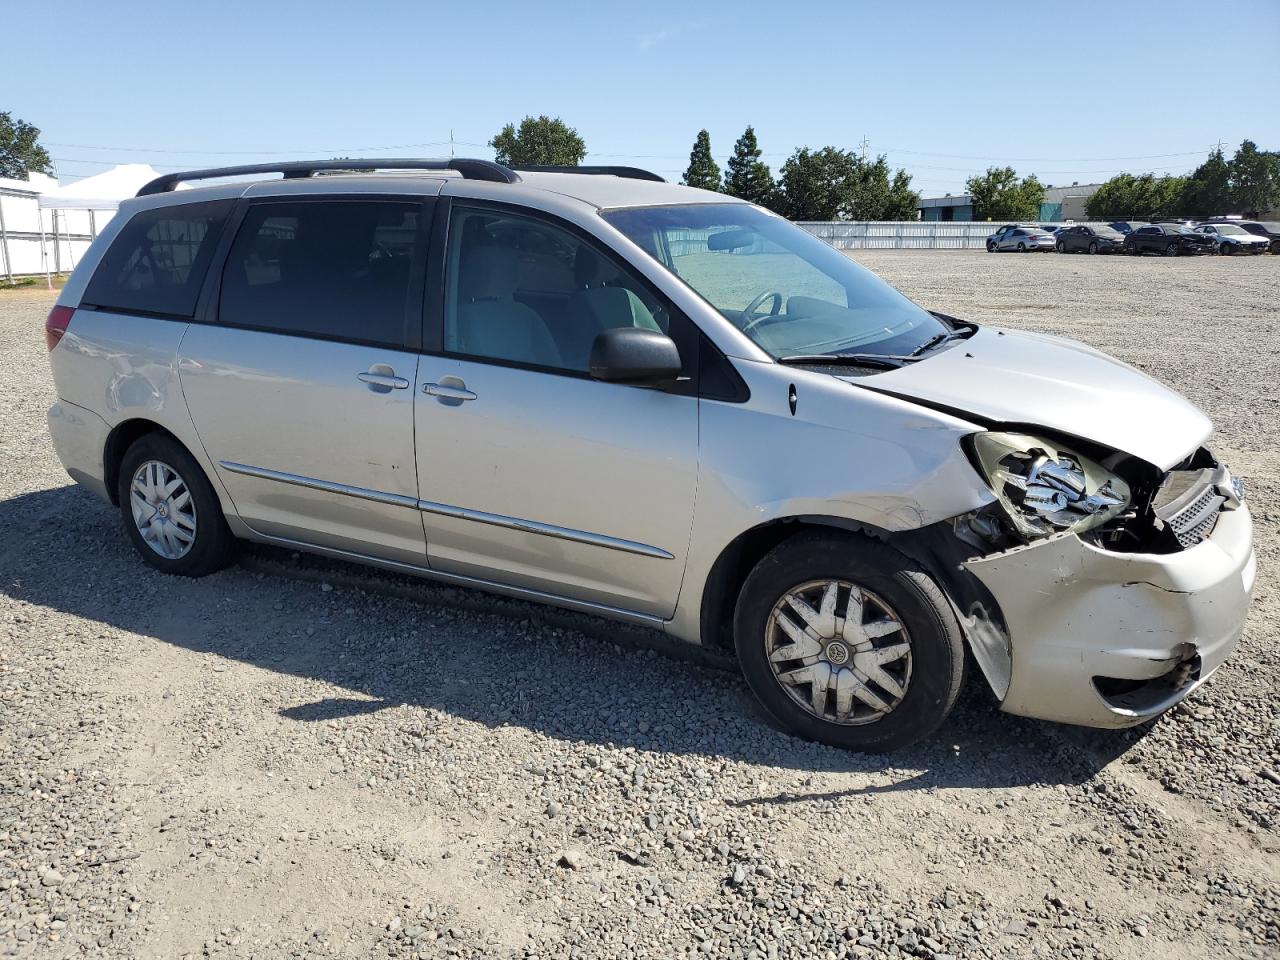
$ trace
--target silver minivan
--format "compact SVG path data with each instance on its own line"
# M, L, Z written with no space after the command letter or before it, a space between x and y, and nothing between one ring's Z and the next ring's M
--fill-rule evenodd
M1134 369L1077 342L964 322L914 304L837 251L765 209L628 168L512 168L477 160L345 160L215 169L160 177L123 205L69 280L45 326L58 399L48 414L55 448L71 477L120 509L126 532L147 564L167 573L201 577L230 562L237 538L282 545L652 626L692 643L735 649L749 686L787 731L862 751L892 749L930 734L953 708L970 662L1008 713L1100 727L1127 727L1162 713L1207 679L1234 647L1245 619L1255 574L1251 521L1239 484L1206 446L1211 423L1185 399Z

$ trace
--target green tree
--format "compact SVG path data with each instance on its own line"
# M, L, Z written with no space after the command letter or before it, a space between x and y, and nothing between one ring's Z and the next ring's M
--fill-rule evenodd
M1214 149L1208 157L1189 177L1180 212L1190 216L1208 216L1230 212L1233 205L1232 191L1230 181L1231 167L1220 149Z
M906 220L915 218L920 195L910 188L910 175L900 168L891 178L887 158L881 154L875 161L869 162L857 158L857 174L850 205L850 215L857 220Z
M826 221L852 218L854 201L859 175L859 160L854 154L834 147L825 147L818 150L798 148L784 164L781 170L780 181L782 213L790 219L800 221Z
M769 167L760 160L762 154L753 127L749 125L735 143L733 154L727 164L727 173L723 190L730 195L756 204L772 208L777 204L777 186L774 181Z
M721 170L712 157L709 133L704 129L698 133L690 155L689 165L684 173L682 182L689 186L716 192L721 191Z
M1178 176L1156 177L1150 173L1137 176L1128 173L1118 175L1105 183L1086 200L1086 212L1090 219L1099 220L1134 219L1141 220L1182 215L1191 187L1190 178Z
M1280 153L1268 151L1259 151L1254 141L1244 140L1231 161L1229 178L1231 198L1234 211L1254 216L1260 216L1280 205Z
M542 115L538 117L525 116L518 127L509 123L488 143L495 151L497 162L509 165L579 165L586 154L585 143L577 131L558 119Z
M1044 199L1044 187L1033 174L1020 180L1012 167L999 168L991 167L982 175L976 175L968 179L966 186L972 198L976 220L1034 220L1039 218L1041 205Z
M48 153L38 142L40 130L20 119L14 119L9 112L0 112L0 177L22 179L30 172L52 174L51 160Z

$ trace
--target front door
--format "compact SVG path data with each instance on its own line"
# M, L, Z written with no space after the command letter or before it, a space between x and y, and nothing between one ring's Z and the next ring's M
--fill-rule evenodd
M603 329L636 326L671 332L692 370L691 328L616 258L567 225L506 208L454 202L449 228L436 349L421 358L415 422L420 500L431 568L661 618L674 611L684 570L697 479L698 401L687 381L668 390L599 382L588 375L591 344Z
M425 566L424 534L417 507L413 425L413 400L422 299L420 281L431 201L309 199L252 203L247 209L222 270L215 322L191 324L179 350L179 371L186 400L200 438L243 522L266 536Z

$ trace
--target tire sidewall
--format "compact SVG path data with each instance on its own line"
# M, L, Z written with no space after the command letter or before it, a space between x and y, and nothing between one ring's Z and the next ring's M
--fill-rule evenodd
M164 435L153 433L140 438L126 451L120 466L117 491L122 518L127 535L145 562L164 573L191 577L202 576L224 566L230 558L232 539L216 495L203 470L180 443ZM165 463L181 477L193 499L196 517L196 536L190 550L180 558L170 559L159 555L147 544L133 519L130 503L130 489L133 477L139 467L149 459Z
M757 565L745 582L735 611L735 640L739 661L749 686L772 716L790 733L838 747L874 752L889 751L926 737L942 723L957 699L964 670L964 649L959 626L943 594L930 577L892 548L860 537L798 536L776 548ZM786 592L806 581L836 578L861 585L886 602L903 623L911 642L912 672L904 700L881 721L848 727L819 719L795 703L772 672L765 648L766 625L775 604Z

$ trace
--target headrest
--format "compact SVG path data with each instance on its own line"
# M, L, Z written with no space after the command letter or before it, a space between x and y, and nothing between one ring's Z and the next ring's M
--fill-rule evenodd
M518 262L515 250L509 247L493 246L482 246L472 250L463 263L461 280L459 285L461 298L465 302L484 300L509 299L514 293L518 284Z

